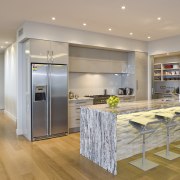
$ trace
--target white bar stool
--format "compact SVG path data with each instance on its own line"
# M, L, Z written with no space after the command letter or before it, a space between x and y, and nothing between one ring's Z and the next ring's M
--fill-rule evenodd
M160 114L156 114L155 117L162 121L165 125L167 130L166 131L166 150L163 150L159 152L155 153L155 155L156 155L169 160L173 160L180 157L180 155L176 153L170 151L170 128L173 128L178 125L176 121L175 120L177 116L176 114L174 115L169 115L168 113L168 115L164 113L158 113Z
M145 136L146 134L150 134L154 133L157 129L158 128L153 128L149 126L150 124L159 123L160 123L159 120L155 119L148 119L144 120L143 118L134 118L133 120L129 120L129 122L134 128L138 130L140 134L138 136L142 135L143 140L142 147L142 158L135 160L131 162L130 163L130 164L135 166L140 169L144 171L146 171L158 166L158 164L151 161L147 159L146 160L145 151L146 153L145 146L145 142L146 138ZM134 140L138 138L136 137L130 143L134 141Z

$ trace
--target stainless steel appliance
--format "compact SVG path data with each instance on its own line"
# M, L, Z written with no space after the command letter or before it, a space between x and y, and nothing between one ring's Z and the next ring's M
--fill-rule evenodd
M67 65L52 64L32 63L31 66L32 82L31 86L32 90L31 96L32 102L32 140L47 138L54 136L58 136L63 135L68 131L68 113L67 80Z
M125 95L132 95L133 93L133 89L131 88L125 88Z
M106 104L106 100L111 96L109 95L94 95L90 96L86 96L84 97L89 97L93 98L93 103L94 105L99 104Z
M118 94L121 95L125 95L125 88L119 88L118 90Z

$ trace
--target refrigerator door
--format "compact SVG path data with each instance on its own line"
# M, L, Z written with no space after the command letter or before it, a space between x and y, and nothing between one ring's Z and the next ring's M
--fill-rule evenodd
M31 68L32 72L32 140L39 137L46 136L48 135L48 126L47 122L48 118L48 65L40 64L32 64Z
M50 109L51 113L50 120L50 135L55 135L60 133L64 133L68 131L68 106L67 87L67 66L65 65L50 65Z

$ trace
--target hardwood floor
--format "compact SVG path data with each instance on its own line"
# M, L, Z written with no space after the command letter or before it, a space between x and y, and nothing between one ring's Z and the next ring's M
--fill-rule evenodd
M123 180L180 180L180 157L172 162L159 158L152 154L164 148L158 148L154 150L147 153L148 158L160 164L160 166L151 170L144 172L130 165L128 162L141 156L142 155L137 155L127 159L118 162L118 175L114 176L90 161L79 154L79 133L72 134L68 136L46 140L31 142L27 141L23 136L16 136L15 131L15 123L8 117L2 112L0 112L0 180L102 180L114 180L118 179ZM175 152L180 153L180 149L174 148L172 145L171 149Z

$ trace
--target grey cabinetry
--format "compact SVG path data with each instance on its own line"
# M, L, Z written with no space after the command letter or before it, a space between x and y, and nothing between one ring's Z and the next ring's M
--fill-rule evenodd
M30 39L28 43L30 48L29 49L31 56L31 62L40 63L47 63L64 64L68 64L68 47L67 43L62 43L50 41L42 40Z
M24 107L23 116L23 132L24 136L30 140L34 140L43 138L47 138L55 136L64 135L68 130L68 65L68 43L55 42L43 40L29 39L23 45L24 54L23 55L23 65L24 69L23 69L25 76L23 76L23 87L24 87L22 96L24 97L23 100Z
M83 106L88 105L92 105L93 103L93 99L83 99L81 100L71 100L69 101L68 116L69 131L70 133L74 132L78 132L80 129L80 107Z
M147 53L139 52L132 52L128 53L128 76L126 79L126 80L128 83L129 87L131 87L134 89L135 99L138 100L144 100L148 99L148 57Z
M136 85L136 100L147 100L148 98L148 57L147 53L135 52L135 69Z

